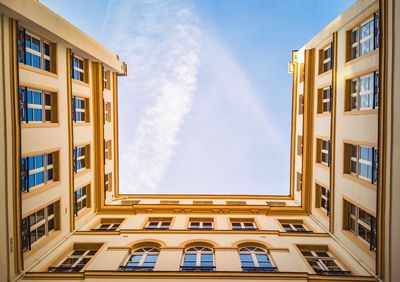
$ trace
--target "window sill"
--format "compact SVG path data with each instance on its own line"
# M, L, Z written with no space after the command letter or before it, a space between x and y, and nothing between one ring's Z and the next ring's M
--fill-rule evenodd
M322 113L317 113L317 117L330 117L331 115L331 113L329 112L324 112Z
M90 206L87 206L87 207L80 211L79 211L77 216L74 216L75 222L76 222L80 220L90 213L92 210Z
M361 179L358 177L351 174L344 173L343 176L343 177L359 184L367 188L371 189L376 190L376 184L372 184L372 183L366 180Z
M323 219L328 221L329 224L329 217L326 211L324 210L320 207L315 207L315 211L316 211L318 215L320 215Z
M28 258L48 244L51 241L61 234L61 231L59 230L54 230L50 232L48 236L45 237L34 243L33 244L31 250L24 252L23 255L24 259L26 259Z
M92 171L91 170L90 168L89 168L85 168L87 169L84 169L75 173L74 172L74 177L79 177Z
M342 233L345 236L358 247L365 252L371 257L375 257L375 252L370 250L369 245L369 243L365 241L350 231L343 228Z
M79 126L77 127L82 126L91 126L91 123L89 122L73 122L73 126Z
M328 170L330 169L329 166L322 163L317 162L315 165L315 166L323 169Z
M30 71L47 76L55 78L58 78L58 74L41 69L31 66L23 64L24 63L20 63L18 64L20 69L24 69L25 70Z
M87 87L90 87L89 83L74 79L72 79L72 83L80 85Z
M21 124L21 128L45 128L60 127L60 124L58 123L30 123L22 122Z
M327 71L319 73L317 77L319 79L326 76L331 75L332 77L332 69Z
M369 109L367 110L355 110L345 111L344 114L345 116L358 115L363 115L378 114L378 109Z
M51 181L43 186L36 188L28 192L22 192L22 200L26 200L44 192L48 192L47 191L60 185L60 181Z
M345 66L347 66L362 60L372 56L380 54L379 53L379 48L376 49L368 53L363 55L356 58L347 60L347 63L346 61Z

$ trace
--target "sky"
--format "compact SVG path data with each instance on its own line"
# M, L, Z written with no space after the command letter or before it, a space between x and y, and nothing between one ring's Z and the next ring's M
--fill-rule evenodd
M299 49L325 26L352 4L354 0L168 0L42 0L40 1L120 56L128 64L128 76L119 78L119 113L120 193L132 194L149 193L176 194L232 194L285 195L289 194L290 168L291 89L291 76L286 72L292 49Z

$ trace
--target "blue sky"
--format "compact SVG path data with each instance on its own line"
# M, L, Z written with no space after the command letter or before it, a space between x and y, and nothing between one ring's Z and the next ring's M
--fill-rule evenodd
M119 105L120 125L120 192L126 193L267 194L289 194L290 117L291 105L291 77L287 72L287 63L290 59L291 50L300 48L320 30L354 2L354 0L213 0L161 1L96 0L76 1L42 0L42 2L119 55L128 65L128 77L120 79Z

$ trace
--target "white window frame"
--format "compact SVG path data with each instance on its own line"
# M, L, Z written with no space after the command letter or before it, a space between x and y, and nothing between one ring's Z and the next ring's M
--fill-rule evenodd
M87 199L88 193L88 185L81 187L75 190L74 193L74 198L75 196L75 192L76 192L80 190L82 195L82 191L85 190L85 195L81 196L80 197L76 199L76 203L77 207L76 214L78 215L84 210L88 208L88 197ZM86 200L86 202L85 206L82 205L83 200ZM82 208L78 209L79 205Z
M26 171L27 173L27 178L29 190L30 191L34 189L39 188L49 183L54 181L54 152L50 152L52 153L48 153L33 155L25 157L26 159L31 158L35 158L35 168L30 170L28 166ZM36 174L41 173L39 172L43 172L43 183L33 186L29 187L29 176L33 174L35 175L35 185L36 183ZM41 155L43 160L42 159L43 166L42 166L38 168L36 166L36 157L38 156ZM49 170L51 170L52 168L53 172L52 179L47 179L47 175ZM48 164L48 155L52 155L52 164Z
M325 187L321 185L319 185L320 189L320 208L326 212L328 213L327 209L324 207L326 206L322 204L323 199L327 204L329 201L327 194L331 191L329 191L330 189ZM325 194L324 196L323 190L325 190Z
M193 247L187 248L184 252L182 259L181 267L189 267L187 268L194 267L215 267L215 260L214 251L212 248L203 246L195 246ZM212 261L213 265L211 266L202 266L201 263L202 262L201 260L202 254L211 254L212 256ZM192 254L196 255L196 259L195 266L189 266L185 265L185 258L186 254Z
M359 215L360 211L361 210L371 216L373 216L372 215L364 210L353 204L349 202L347 202L349 206L348 207L348 215L349 219L348 226L348 230L358 237L360 238L367 243L370 244L364 237L360 236L359 231L359 224L363 226L365 229L369 231L372 236L372 226L360 219ZM350 220L354 220L354 231L351 227ZM354 215L351 211L351 210L353 206L355 210L355 214Z
M70 252L70 254L57 265L57 267L61 267L64 263L66 261L70 258L77 258L76 262L72 264L69 268L72 269L76 267L84 258L89 258L89 260L82 268L86 266L95 255L96 254L98 250L85 250L85 252L81 255L74 255L72 254L76 251L79 251L79 249L74 250ZM89 253L92 251L96 251L96 253L91 255Z
M372 181L373 167L372 161L368 160L361 159L361 147L368 148L368 150L372 150L372 158L373 160L373 148L375 147L365 146L361 145L349 144L351 146L350 159L350 174L354 175L361 179L368 181ZM363 164L368 166L371 170L371 178L366 177L360 174L360 164ZM356 147L357 156L352 156L352 147ZM356 165L356 172L353 172L351 168L352 168L352 163L353 161Z
M282 226L285 231L287 232L285 226L286 225L287 225L291 228L290 229L296 232L301 232L304 230L299 230L294 226L297 225L301 225L302 227L302 229L306 230L304 231L309 231L309 229L302 223L281 223Z
M243 247L238 250L239 258L242 268L246 268L247 267L242 265L242 261L240 255L243 254L250 254L252 258L253 263L255 268L261 267L257 257L258 254L265 255L266 255L268 261L271 263L272 267L276 267L268 252L265 250L258 247L250 246L247 246Z
M351 30L351 37L353 41L353 35L356 30L357 32L357 39L353 42L351 44L351 59L354 59L360 57L373 51L374 49L373 47L375 34L374 25L374 16L372 16ZM370 29L370 33L366 37L362 37L362 27L366 25L367 24L371 25L371 21L372 23L372 32ZM372 46L370 45L370 48L368 52L364 53L362 53L362 44L367 41L370 41L370 44L371 44L372 41ZM357 48L357 56L353 57L353 52L354 48Z
M321 156L320 163L327 166L330 164L328 164L329 160L329 140L324 139L320 139L321 141L321 150L320 152ZM328 160L328 162L326 162L324 161L324 157L325 155ZM327 146L324 146L325 145Z
M82 146L77 146L74 148L79 149L77 148L81 149L79 151L82 152L83 147L84 149L84 154L77 156L79 155L74 156L76 157L76 161L79 162L83 160L85 160L85 166L80 168L79 169L75 168L76 172L74 173L77 173L84 170L88 169L88 164L86 158L87 152L88 154L88 148L90 148L86 145ZM76 150L76 154L78 151L78 150Z
M322 69L322 73L326 72L332 69L332 64L331 60L332 58L331 59L332 54L332 50L329 51L329 56L327 57L325 57L325 51L329 50L330 48L331 50L331 44L328 45L328 46L323 49L323 54ZM329 69L325 70L325 65L329 63L330 62L331 62L331 66Z
M135 267L139 268L144 267L145 267L144 264L148 255L157 255L157 259L154 263L154 265L152 268L152 270L155 266L157 262L160 252L160 250L156 248L150 247L143 247L138 249L137 249L130 254L127 260L124 264L124 266L128 266L128 264L133 256L138 256L140 255L141 257L138 263Z
M149 220L146 225L146 229L158 229L165 230L170 228L172 223L171 220ZM165 223L168 223L168 227L167 228L163 228L160 226L166 226ZM153 224L151 223L155 223L157 222L156 226L152 225ZM150 227L151 224L152 226Z
M331 255L329 251L324 251L306 250L302 250L302 254L307 261L309 263L309 259L317 262L317 263L320 267L322 269L325 271L333 271L322 261L326 260L329 260L334 262L338 268L342 271L345 271L343 267L336 259L336 258ZM318 256L317 252L323 252L327 254L329 256L323 257ZM306 256L303 252L309 252L313 255L311 256ZM315 269L309 264L310 265L313 269L315 272Z
M103 229L110 230L114 229L116 230L120 227L121 223L100 223L96 229L98 229L105 230ZM107 224L107 227L103 227L101 226L106 226Z
M52 98L53 100L52 94L46 91L30 88L26 88L25 91L31 91L32 93L32 103L28 103L28 99L26 102L27 111L32 108L33 113L32 111L33 118L34 120L34 110L39 108L41 112L41 116L42 120L40 121L33 120L29 120L29 114L26 115L26 122L29 123L38 123L36 124L45 123L52 123L52 119L49 121L46 120L46 110L50 110L52 115L53 115L52 110ZM41 97L41 104L33 104L34 100L35 92L40 93ZM46 98L47 94L50 98L50 105L46 105ZM28 95L28 93L25 94Z
M234 220L236 221L231 221L232 229L235 230L256 230L257 228L257 227L254 221L240 221ZM233 228L234 224L240 224L241 229L237 228ZM246 224L250 224L254 227L252 228L246 227Z
M85 66L85 62L83 58L74 54L73 57L73 70L78 72L82 74L82 76L83 80L78 79L73 77L74 80L76 80L80 81L85 82L85 72L84 68ZM82 62L83 69L77 66L75 66L75 60L83 61Z
M361 76L357 79L359 79L358 86L359 84L359 91L358 100L357 107L358 105L358 110L366 110L373 109L374 88L374 73L369 73L369 74ZM361 98L365 97L366 95L369 102L370 102L370 106L365 108L362 104L363 99ZM363 79L368 79L369 89L365 90L363 90L363 82L362 84Z
M189 229L195 229L193 230L203 229L208 230L213 229L213 221L211 220L207 221L209 220L198 220L192 219L194 220L190 220L189 225ZM204 227L204 223L209 223L212 225L209 227ZM193 223L197 223L199 224L198 227L192 227Z
M75 116L74 122L77 123L83 123L87 122L87 117L86 108L88 107L87 103L87 99L78 96L74 96L75 101L75 105L73 105L75 110L75 113L84 113L85 115L85 119L83 120L77 120L76 115ZM84 108L80 108L76 107L76 100L79 100L84 102Z
M30 242L32 246L49 235L50 233L56 229L56 225L55 218L56 208L54 203L50 204L50 205L38 210L27 216L28 217L35 215L35 219L37 217L37 213L42 210L43 210L43 219L30 226L30 232L28 236L30 237L32 232L35 231L36 235L35 235L37 239L33 242ZM45 234L39 238L38 237L38 228L43 225L44 225ZM49 230L48 222L53 219L54 221L54 225L53 229ZM52 204L53 206L53 214L49 215L48 213L48 209Z
M331 95L331 87L329 86L322 89L322 108L322 113L329 113L330 111L330 107L331 107L330 103L331 103L330 99ZM324 110L324 105L327 105L327 110ZM326 98L325 96L326 92L328 94Z

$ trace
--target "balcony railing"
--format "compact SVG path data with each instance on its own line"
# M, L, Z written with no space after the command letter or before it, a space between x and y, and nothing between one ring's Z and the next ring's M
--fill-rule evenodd
M119 267L119 270L122 271L127 271L125 272L134 271L153 271L154 267L155 266L123 266L123 265Z
M112 229L102 228L92 228L91 231L96 232L96 231L99 232L107 232L116 231L116 229L110 228Z
M298 230L289 229L285 230L286 232L291 233L313 233L313 231L309 230Z
M163 226L157 227L159 226L154 227L150 226L147 226L143 228L146 230L168 230L169 228L169 226Z
M210 230L214 230L214 228L212 227L190 227L187 229L192 230L206 230L204 231Z
M243 272L276 272L278 271L277 267L242 267Z
M347 276L351 275L351 271L335 270L326 271L324 270L315 270L315 271L318 275L335 276Z
M180 269L180 271L187 272L206 272L215 271L215 266L181 266Z
M60 272L64 273L75 272L79 272L83 267L84 266L69 267L65 267L60 266L56 267L50 267L48 268L48 272Z

